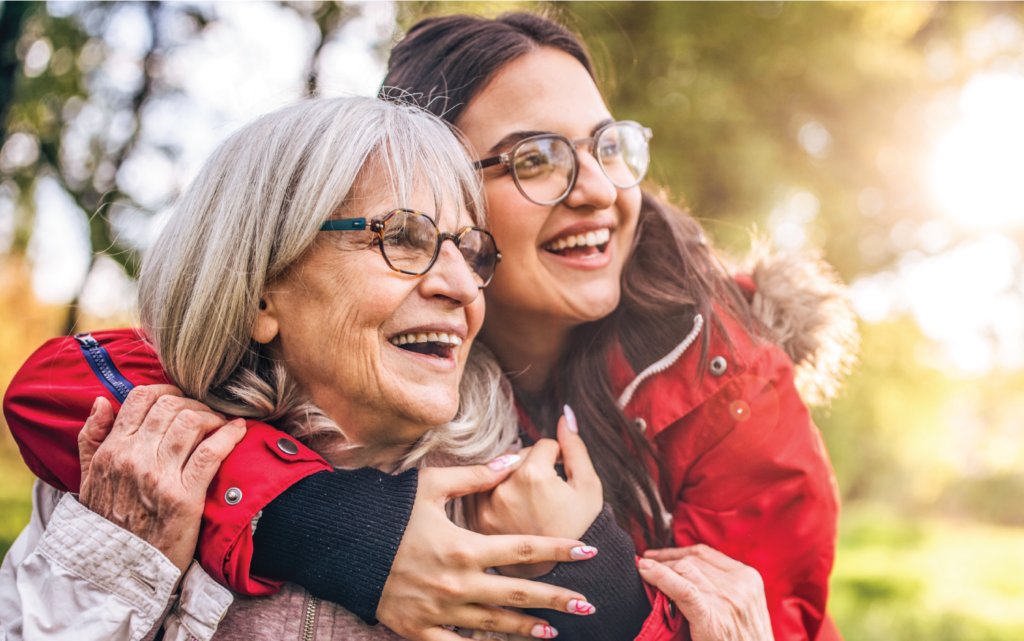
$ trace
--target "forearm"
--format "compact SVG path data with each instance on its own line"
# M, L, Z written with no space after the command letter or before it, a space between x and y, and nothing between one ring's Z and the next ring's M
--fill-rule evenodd
M581 616L548 610L535 610L528 613L547 619L560 633L560 638L617 641L636 638L651 611L651 604L636 566L634 545L629 535L617 525L610 507L606 506L581 539L585 543L599 549L598 555L584 563L562 563L549 573L535 580L571 589L586 595L590 603L596 607L596 613L589 616Z
M382 592L410 516L417 489L416 470L393 476L368 468L358 470L318 472L294 484L264 508L253 536L252 573L263 577L294 582L319 598L337 603L371 624L376 622L375 616Z

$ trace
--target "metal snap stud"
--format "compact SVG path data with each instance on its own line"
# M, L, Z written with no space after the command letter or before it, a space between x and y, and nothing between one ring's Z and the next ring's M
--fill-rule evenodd
M641 433L645 433L647 428L647 422L642 418L636 418L634 422L636 426Z
M727 360L723 357L719 356L712 359L709 364L709 370L713 376L721 376L727 371Z
M224 496L225 502L230 505L234 505L238 504L241 500L243 495L240 489L236 488L231 488L226 491Z
M280 438L277 442L277 446L283 453L291 455L297 454L299 450L297 444L292 440L285 438Z
M674 619L676 615L676 609L674 601L670 600L668 606L668 615L670 619Z

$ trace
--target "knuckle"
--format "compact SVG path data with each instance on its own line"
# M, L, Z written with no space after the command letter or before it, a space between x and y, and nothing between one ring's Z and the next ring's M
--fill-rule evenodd
M448 561L448 565L452 567L468 567L473 565L476 557L473 548L466 543L461 541L452 544L447 551Z
M137 386L130 391L126 399L125 404L151 404L157 401L158 397L158 392L151 386Z
M496 617L489 615L485 615L477 624L478 629L489 632L498 630L499 625L499 621Z
M529 600L529 596L525 590L517 588L513 588L508 591L506 595L506 605L514 607L522 607L527 604Z
M181 398L169 395L165 395L158 398L155 403L154 406L162 411L170 413L175 412L181 408L183 402Z
M515 551L516 557L522 562L527 562L532 561L535 553L535 547L528 539L517 542Z

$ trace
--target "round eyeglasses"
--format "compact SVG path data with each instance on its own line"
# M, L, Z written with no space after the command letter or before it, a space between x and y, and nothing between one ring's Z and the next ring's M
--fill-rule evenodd
M518 142L508 152L474 162L474 167L480 169L501 164L508 168L519 191L530 201L540 205L555 205L564 200L574 188L579 172L579 159L576 148L587 143L604 173L615 186L623 189L635 186L642 180L649 166L649 141L653 135L651 130L633 121L619 121L604 126L597 130L592 137L573 140L559 134L542 134L529 137Z
M321 226L320 231L357 231L368 230L376 234L375 244L391 269L409 275L422 275L431 269L438 257L443 240L451 240L459 250L473 274L477 286L481 289L487 286L493 277L496 265L502 259L491 234L485 230L473 227L466 227L454 233L440 231L431 217L426 214L407 209L397 209L378 219L354 218L327 220Z

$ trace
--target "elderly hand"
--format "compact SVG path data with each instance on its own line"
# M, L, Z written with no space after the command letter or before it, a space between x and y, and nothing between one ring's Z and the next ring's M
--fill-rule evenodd
M467 521L472 530L485 534L526 534L578 538L584 534L600 513L603 506L602 484L594 469L585 444L579 435L573 411L567 405L557 427L557 440L541 439L527 452L522 464L515 468L511 476L491 491L466 498ZM525 578L539 577L554 568L554 562L532 566L522 565L498 568L503 574ZM566 480L561 479L555 468L560 456L564 464Z
M115 421L110 403L103 397L97 399L92 412L79 436L79 448L82 472L79 500L82 505L154 546L183 572L188 568L195 550L207 489L221 463L245 434L245 420L238 419L225 424L225 419L197 401L182 398L179 390L170 385L137 386L128 395Z
M530 536L485 536L457 527L446 516L444 506L452 498L490 489L506 477L512 457L501 457L490 464L469 467L427 468L420 471L417 494L411 516L382 595L377 612L378 619L401 636L416 641L458 640L458 635L439 626L448 625L478 630L510 633L539 638L551 638L557 633L542 620L522 613L495 607L542 608L571 612L570 601L586 601L584 596L568 589L520 579L487 574L486 568L519 563L562 562L591 558L593 553L578 549L584 545L578 541Z
M687 547L647 551L639 564L641 576L675 602L678 609L688 619L692 641L774 641L761 575L757 571L705 545Z

